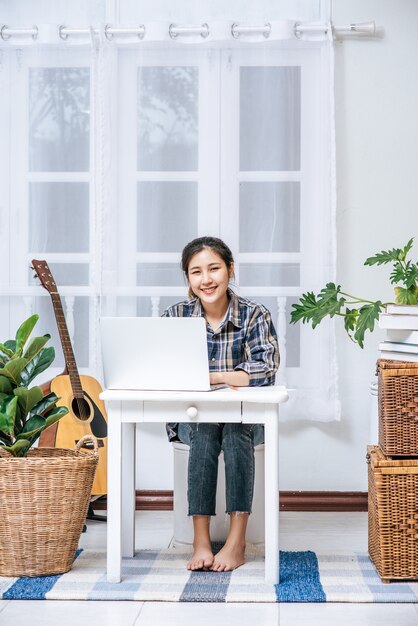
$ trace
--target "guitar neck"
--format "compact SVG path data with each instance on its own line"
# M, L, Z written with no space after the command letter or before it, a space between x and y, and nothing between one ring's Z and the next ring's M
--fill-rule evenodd
M83 398L83 392L81 383L70 338L66 321L62 305L61 299L58 293L50 293L51 297L60 337L65 361L69 375L74 396Z

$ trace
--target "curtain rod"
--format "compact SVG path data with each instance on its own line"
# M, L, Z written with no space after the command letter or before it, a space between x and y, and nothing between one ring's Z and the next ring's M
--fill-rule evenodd
M169 24L168 33L172 40L182 36L193 35L199 35L204 39L210 35L210 26L205 23L197 26L187 25ZM230 30L232 37L236 39L246 35L261 35L268 40L271 32L271 24L267 22L262 25L252 25L233 23ZM343 26L331 26L332 32L338 35L355 34L369 36L375 35L376 29L374 21L364 23L354 23ZM135 26L113 26L107 23L103 30L108 41L115 36L137 35L142 41L146 34L146 26L142 24ZM10 27L4 24L0 30L0 36L3 41L7 41L13 37L32 37L35 41L38 37L39 31L38 26L28 27ZM316 34L328 34L329 24L306 24L295 21L293 29L294 36L300 39L304 33ZM100 30L96 28L73 28L62 25L56 27L58 36L64 41L71 36L88 36L92 34L100 35Z

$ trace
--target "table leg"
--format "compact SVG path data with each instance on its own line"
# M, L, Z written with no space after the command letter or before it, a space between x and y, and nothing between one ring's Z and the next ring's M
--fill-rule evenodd
M127 557L133 557L135 550L135 423L124 423L122 426L122 556Z
M108 505L107 516L107 580L111 583L119 583L121 579L121 466L121 402L109 402L107 406L108 422L108 456L107 501Z
M265 521L265 582L271 584L279 584L279 458L278 405L266 405L265 410Z

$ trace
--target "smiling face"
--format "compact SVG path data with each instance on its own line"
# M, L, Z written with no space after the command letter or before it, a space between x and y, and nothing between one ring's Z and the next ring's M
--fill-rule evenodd
M214 251L210 248L203 248L201 251L193 255L189 263L187 275L190 287L195 295L201 300L203 307L208 306L212 309L218 306L222 307L227 300L227 292L229 281L233 274L233 263L229 269L222 258Z

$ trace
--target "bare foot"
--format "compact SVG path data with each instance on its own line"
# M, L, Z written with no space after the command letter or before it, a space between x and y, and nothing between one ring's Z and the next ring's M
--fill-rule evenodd
M200 545L202 546L194 546L194 552L191 559L187 564L187 569L190 570L209 569L212 565L214 560L214 556L211 550L211 546Z
M235 543L227 541L221 550L215 555L212 567L210 569L213 571L232 571L245 563L245 543Z

